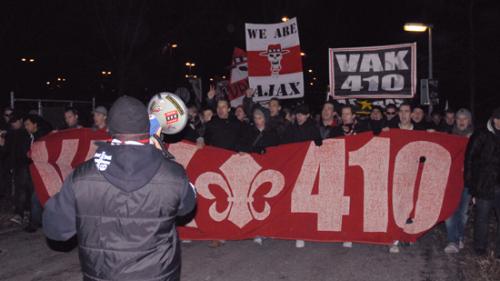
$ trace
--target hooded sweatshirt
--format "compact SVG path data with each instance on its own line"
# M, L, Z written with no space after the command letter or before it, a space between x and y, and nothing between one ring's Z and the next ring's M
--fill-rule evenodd
M180 248L178 236L175 227L175 218L189 213L195 207L195 194L188 181L185 171L182 166L163 157L162 153L151 145L135 145L131 144L117 145L106 143L100 143L93 159L87 161L75 169L65 180L61 191L47 201L43 217L43 229L47 237L53 240L66 241L77 233L82 271L85 280L178 280L180 272Z

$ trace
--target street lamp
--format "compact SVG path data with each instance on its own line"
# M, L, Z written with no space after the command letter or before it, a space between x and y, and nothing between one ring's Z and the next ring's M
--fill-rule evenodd
M192 68L196 66L197 65L193 62L186 62L185 64L189 69L189 74L191 74Z
M283 16L281 19L282 22L285 22L289 20L290 19L286 16Z
M35 58L28 58L24 57L20 59L22 62L34 63L35 62Z
M302 56L306 56L306 53L304 52L300 52L301 57Z
M428 68L429 66L428 73L428 77L429 79L433 79L433 75L432 54L432 30L433 26L431 24L415 23L407 23L403 26L404 31L413 32L423 32L428 31L428 53L429 59Z

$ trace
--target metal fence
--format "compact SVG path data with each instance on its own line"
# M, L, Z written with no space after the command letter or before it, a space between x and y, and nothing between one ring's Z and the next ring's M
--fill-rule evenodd
M38 115L42 116L55 127L57 127L61 124L64 111L66 107L75 107L79 109L86 109L81 111L83 112L85 111L92 112L95 108L96 104L95 97L90 100L72 100L46 99L18 98L12 90L10 93L10 106L13 110L17 106L22 108L28 106L29 109L34 110L36 109ZM85 116L79 116L83 119L85 119ZM25 104L21 107L20 103Z

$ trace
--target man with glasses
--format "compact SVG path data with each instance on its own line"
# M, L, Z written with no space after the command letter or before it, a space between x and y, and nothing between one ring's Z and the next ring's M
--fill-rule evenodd
M396 127L396 126L399 122L397 115L398 111L398 108L393 104L388 104L385 109L385 113L386 125L389 127Z

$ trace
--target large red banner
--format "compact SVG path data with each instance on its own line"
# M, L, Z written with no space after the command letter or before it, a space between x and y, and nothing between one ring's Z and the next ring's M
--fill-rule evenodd
M301 239L317 241L345 241L379 243L389 243L395 240L414 241L428 230L451 215L457 206L463 186L462 173L466 139L445 134L413 131L401 131L396 129L374 136L370 133L336 139L328 139L319 147L311 142L292 144L269 148L264 155L236 153L212 147L198 149L195 145L187 143L171 144L169 149L179 163L186 167L190 180L196 185L198 196L197 213L193 221L179 229L182 239L244 239L261 236L289 239ZM90 139L102 139L106 137L84 129L80 135L78 129L49 135L34 146L32 173L37 190L42 200L55 193L60 187L63 175L92 155L94 149Z

